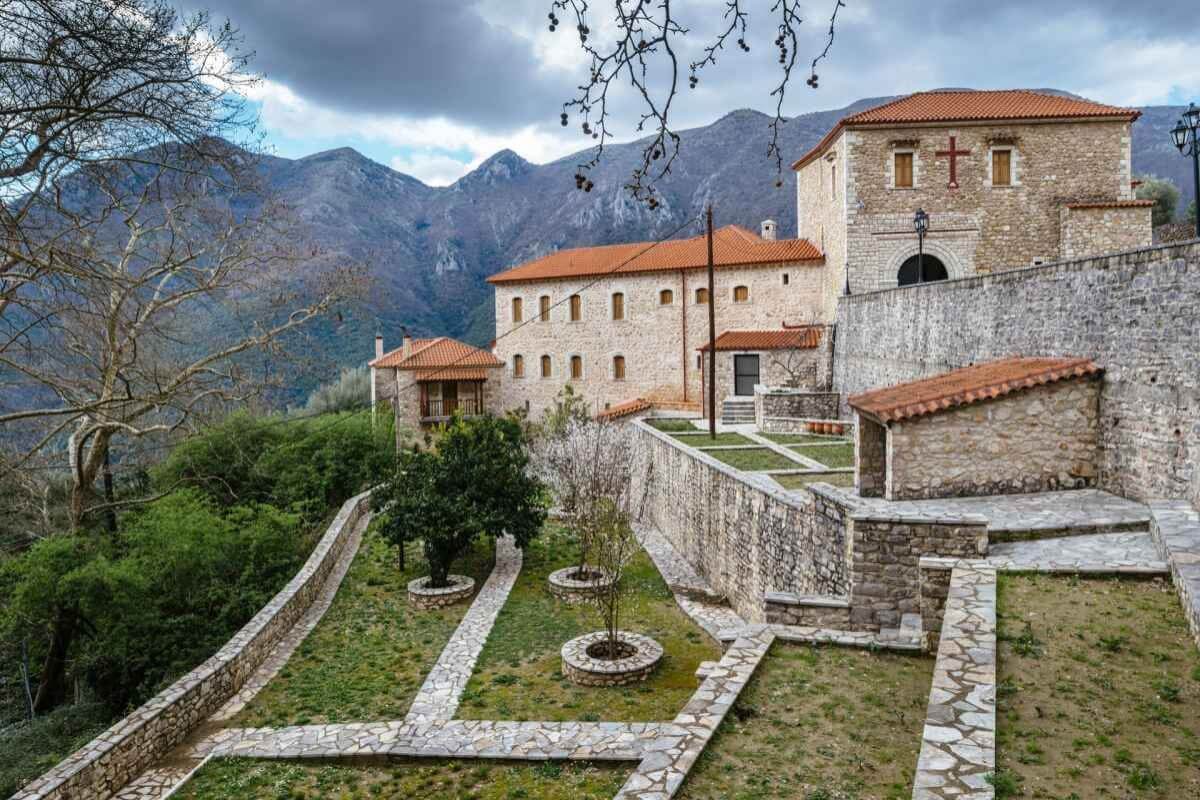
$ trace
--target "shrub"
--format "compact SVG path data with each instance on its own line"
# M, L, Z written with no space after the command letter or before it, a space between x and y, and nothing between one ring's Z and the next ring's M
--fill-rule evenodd
M301 411L304 415L315 415L351 411L362 408L370 402L371 392L370 374L368 366L344 367L336 380L321 385L310 393Z
M1151 200L1154 204L1152 208L1152 225L1157 226L1169 223L1174 220L1176 208L1180 198L1180 192L1172 181L1151 176L1144 176L1141 183L1134 193L1139 200Z

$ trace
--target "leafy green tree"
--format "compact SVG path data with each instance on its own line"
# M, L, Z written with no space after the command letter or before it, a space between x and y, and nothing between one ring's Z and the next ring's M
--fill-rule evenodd
M1141 178L1142 183L1137 187L1136 198L1144 200L1152 200L1154 204L1152 211L1152 225L1157 226L1169 223L1174 220L1176 208L1180 198L1180 192L1173 182L1167 179L1161 179L1154 176L1145 176Z
M446 587L452 563L466 551L479 536L511 535L521 549L538 534L545 519L544 491L540 482L530 475L524 437L519 423L513 419L485 416L467 419L455 418L437 441L436 450L405 450L398 453L395 473L373 493L373 505L385 513L380 532L393 544L402 548L407 541L420 540L430 572L430 587Z

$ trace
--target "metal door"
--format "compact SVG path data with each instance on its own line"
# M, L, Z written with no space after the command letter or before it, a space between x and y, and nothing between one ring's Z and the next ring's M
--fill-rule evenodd
M734 355L735 396L753 396L754 386L759 383L759 355Z

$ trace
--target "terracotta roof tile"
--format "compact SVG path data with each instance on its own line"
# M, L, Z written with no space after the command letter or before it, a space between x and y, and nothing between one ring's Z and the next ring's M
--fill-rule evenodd
M416 382L446 381L465 381L488 380L490 370L496 367L470 367L452 366L445 367L416 370L414 378Z
M438 337L430 339L413 339L410 355L405 359L402 347L392 351L370 362L368 366L385 368L392 367L405 370L414 370L451 367L476 367L485 368L502 366L502 362L490 353L462 342L446 337Z
M596 415L597 419L616 419L631 415L652 408L653 404L649 401L641 398L637 398L610 407L600 412Z
M707 264L707 245L704 235L686 239L670 240L661 243L641 242L561 250L489 277L488 282L495 284L550 279L588 277L617 273L624 274L656 271L705 268ZM823 255L815 245L805 239L767 240L740 226L730 225L714 230L714 264L719 268L736 266L807 261L823 263Z
M822 332L819 326L807 326L772 330L737 330L725 331L717 337L715 344L717 351L747 350L810 349L815 348L820 344ZM697 350L706 351L710 348L707 342Z
M932 414L953 408L1000 397L1025 389L1058 381L1101 374L1103 370L1087 358L1017 357L989 362L953 371L929 378L862 393L847 398L850 406L884 423Z
M1073 209L1124 208L1149 207L1154 206L1154 201L1150 200L1132 200L1096 201L1091 201L1071 202L1066 204L1067 209Z
M1097 103L1082 99L1046 94L1029 90L951 90L915 93L843 118L817 145L793 164L793 169L798 169L822 154L844 128L947 122L981 122L1007 120L1044 120L1086 118L1105 118L1135 120L1141 115L1141 111Z

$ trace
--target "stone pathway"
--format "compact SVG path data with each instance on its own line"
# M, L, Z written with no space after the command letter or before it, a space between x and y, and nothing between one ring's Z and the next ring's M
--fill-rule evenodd
M1155 545L1160 555L1168 561L1173 582L1179 595L1195 641L1200 647L1200 514L1185 501L1159 501L1151 503L1153 518L1151 532Z
M995 792L985 778L995 770L996 624L996 570L989 565L977 562L960 562L952 572L915 781L912 800L992 800Z
M1150 533L1126 532L1074 536L1070 537L1000 543L989 545L987 562L1000 571L1022 571L1146 575L1166 574L1168 570L1166 562L1160 558Z
M522 553L509 536L496 540L496 562L488 578L429 673L414 700L405 721L411 723L418 723L452 719L459 705L462 693L471 677L475 664L498 615L519 575L522 563Z
M764 625L752 631L748 630L730 646L720 661L710 669L702 684L673 722L681 730L676 734L665 732L651 743L640 762L613 800L668 800L678 791L690 770L768 651L775 637Z
M681 609L700 627L716 641L723 641L722 632L728 629L744 627L745 622L736 612L725 603L724 599L687 561L680 557L665 536L651 525L636 525L635 535L668 585Z
M838 630L796 625L768 624L729 628L721 631L718 638L725 642L733 641L759 629L766 629L781 641L792 643L823 644L874 649L884 649L918 653L922 650L919 625L915 628L910 625L895 630L875 632Z

